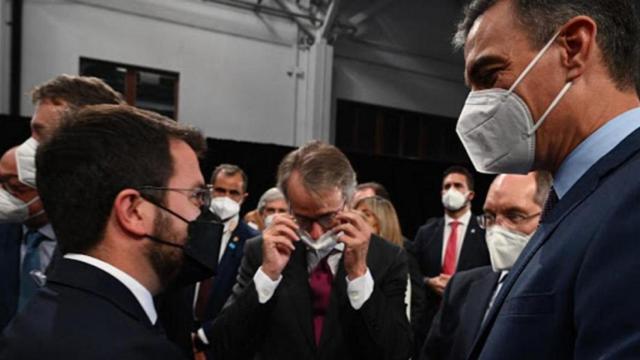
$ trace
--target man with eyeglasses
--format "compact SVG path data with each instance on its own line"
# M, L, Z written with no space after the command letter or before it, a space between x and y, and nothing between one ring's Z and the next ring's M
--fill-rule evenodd
M248 195L247 191L248 183L248 176L239 166L232 164L221 164L213 170L210 181L213 200L210 207L211 211L219 216L224 222L224 231L220 245L217 271L216 276L202 281L196 286L192 297L188 297L188 307L193 309L192 313L196 324L192 335L194 346L197 352L206 350L210 341L205 335L230 295L237 276L245 244L248 239L258 236L259 232L252 228L240 218L240 207Z
M348 205L356 187L356 175L346 156L335 147L315 140L291 152L279 163L278 184L289 204L290 213L277 215L261 237L247 241L237 282L229 302L215 321L208 336L216 359L408 359L411 347L411 334L405 310L404 297L407 278L407 262L403 250L371 234L371 229L360 215L351 210Z
M208 210L211 201L210 190L206 188L197 157L206 144L200 133L154 113L120 105L91 106L66 114L54 135L38 147L36 158L38 191L58 239L58 245L63 255L47 282L8 326L0 339L0 359L184 359L182 352L166 338L158 319L154 296L173 286L192 284L213 274L223 227L218 218Z
M532 172L526 175L500 175L495 178L490 187L484 205L484 214L479 217L479 223L486 231L486 240L490 255L491 265L457 273L451 278L447 287L439 310L435 317L426 341L422 350L420 360L443 360L466 359L486 314L489 310L505 279L520 253L537 228L544 202L548 195L551 185L551 175L546 172Z

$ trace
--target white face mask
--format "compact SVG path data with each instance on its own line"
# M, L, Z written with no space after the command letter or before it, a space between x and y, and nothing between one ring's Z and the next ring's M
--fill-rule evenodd
M532 169L535 157L536 131L570 88L572 83L568 82L558 94L535 125L530 110L525 102L513 91L516 88L553 43L559 34L557 32L541 50L520 75L509 90L499 89L491 89L479 91L473 91L469 94L461 113L457 124L456 131L462 142L476 170L482 173L513 173L526 174Z
M265 228L269 227L271 223L272 223L274 218L276 214L270 214L272 215L268 215L264 220L264 224Z
M533 235L528 235L510 230L498 225L493 225L487 229L485 234L487 246L489 251L492 268L496 272L504 270L509 270L513 265L531 237Z
M442 196L442 203L445 208L450 211L455 211L459 210L465 206L468 202L467 195L463 194L460 192L452 188L448 189Z
M0 188L0 223L21 223L35 216L39 215L44 212L42 211L29 217L29 206L39 200L38 196L25 203L25 202L15 197L4 189Z
M36 172L35 159L38 143L35 139L30 138L16 148L16 153L17 169L19 181L36 189Z
M240 210L240 205L233 200L227 197L216 197L211 200L210 209L213 213L217 215L221 218L224 223L239 214Z
M322 235L315 241L306 231L300 230L298 234L302 242L317 253L319 258L321 258L331 252L336 245L338 238L344 233L336 233L332 230L326 232Z

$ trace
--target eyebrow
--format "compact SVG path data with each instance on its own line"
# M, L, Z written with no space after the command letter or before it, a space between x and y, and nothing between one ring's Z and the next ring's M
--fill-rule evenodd
M484 55L475 60L472 64L465 77L465 82L470 88L472 84L478 84L479 82L480 73L486 68L492 65L498 64L505 61L502 57L495 55Z

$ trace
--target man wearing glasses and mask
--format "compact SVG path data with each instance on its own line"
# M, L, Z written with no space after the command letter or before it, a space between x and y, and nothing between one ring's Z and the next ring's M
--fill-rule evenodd
M246 359L258 358L266 359L408 359L411 348L411 336L404 303L407 274L406 256L402 250L371 234L371 230L361 216L349 209L348 205L356 187L356 175L345 155L333 146L315 140L288 154L278 167L278 185L290 205L290 214L278 214L261 237L248 241L234 292L208 334L214 355L221 358Z
M196 156L203 150L204 140L201 134L156 114L121 105L99 105L66 114L60 127L49 140L40 145L36 156L38 189L49 218L58 237L58 245L63 256L43 287L9 325L0 339L0 359L182 359L183 355L178 348L167 340L158 322L153 297L171 285L192 283L213 275L223 225L208 209L211 200L210 191L205 185Z
M491 307L493 300L500 290L509 271L537 228L544 202L548 195L551 185L551 175L546 172L532 172L526 175L505 174L497 176L491 184L484 205L484 214L479 217L479 223L486 231L485 236L490 255L491 265L456 273L450 280L444 294L440 308L434 319L420 358L424 360L462 360L466 359L478 331L487 312Z

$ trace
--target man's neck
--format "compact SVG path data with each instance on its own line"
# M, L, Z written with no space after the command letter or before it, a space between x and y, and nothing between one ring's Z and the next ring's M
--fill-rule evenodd
M463 216L469 211L470 207L470 205L467 205L462 208L458 210L454 211L449 210L445 209L445 214L450 217L454 219L458 219Z

